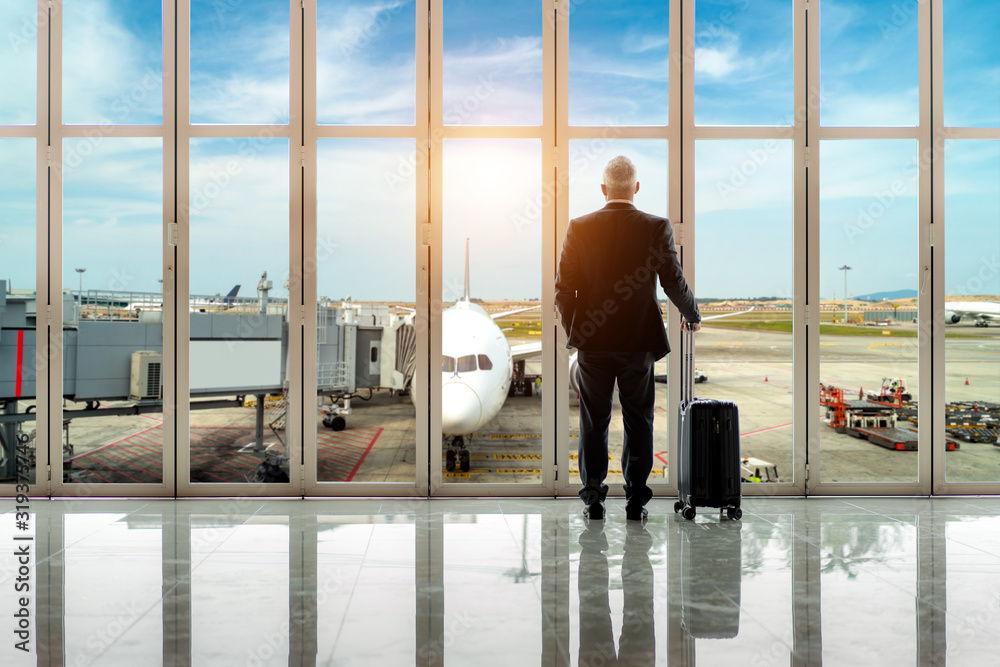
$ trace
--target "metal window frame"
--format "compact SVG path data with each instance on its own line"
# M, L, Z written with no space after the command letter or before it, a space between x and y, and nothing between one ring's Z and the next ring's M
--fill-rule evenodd
M319 142L324 139L351 138L372 139L395 138L413 139L417 153L430 157L434 155L427 122L422 122L421 111L426 109L429 97L428 24L420 19L429 15L428 0L416 0L415 41L415 103L416 115L413 125L343 125L319 124L317 117L317 2L304 3L304 146L304 199L303 206L305 266L315 259L318 229L317 196L318 189L317 158ZM390 496L426 497L428 486L428 420L432 398L426 390L415 393L415 477L409 482L328 482L318 480L318 446L316 429L304 428L302 441L304 454L302 472L303 494L311 497ZM429 221L429 170L418 165L414 170L416 192L413 229L415 265L414 284L417 378L430 378L429 347L432 301L428 298L430 277L429 246L422 244ZM305 418L316 395L316 307L317 291L316 270L303 274L305 314L302 351L303 379L303 422L312 423Z
M816 322L809 330L809 367L807 381L809 400L805 413L809 421L807 495L931 495L931 477L934 386L931 368L932 341L926 328L921 328L918 339L919 416L916 479L912 481L838 482L822 481L823 460L821 431L823 427L818 411L808 406L819 406L818 387L820 375L819 332L819 271L820 259L819 232L820 170L819 147L822 140L908 139L917 141L917 155L924 155L931 143L931 39L930 6L922 4L918 11L919 110L917 126L837 127L821 127L821 108L809 109L809 145L813 147L808 178L808 224L809 246L807 258L810 311L810 322ZM930 321L931 295L922 289L930 280L930 226L932 219L930 166L920 161L918 175L918 204L916 232L918 236L916 264L920 268L918 314L920 322ZM818 88L821 81L820 64L820 0L807 1L808 71L806 77L809 86Z
M555 126L556 102L556 35L548 12L553 11L556 30L564 23L566 3L552 0L538 0L543 30L543 97L542 126L467 126L445 125L443 115L443 0L430 0L430 186L429 190L431 242L430 253L430 359L440 358L442 341L443 191L443 140L453 138L505 139L535 139L541 142L542 186L557 188L557 130ZM429 461L429 495L438 497L556 495L555 447L550 445L559 437L555 420L560 391L546 391L541 395L542 411L542 479L540 483L492 483L446 482L440 466L444 449L441 422L441 382L430 380ZM556 320L554 306L555 254L556 250L554 228L557 197L542 202L542 376L560 380L555 368Z
M297 156L302 145L303 92L302 88L303 4L300 0L288 0L290 37L289 88L289 123L283 124L193 125L190 116L191 91L190 86L191 25L190 0L176 0L176 194L177 226L176 266L175 366L176 489L178 497L223 496L246 497L263 496L302 496L302 363L293 363L302 357L303 309L293 307L303 303L303 198L295 193L303 192L303 167ZM289 154L287 167L289 182L289 295L288 299L289 351L289 410L286 417L286 447L289 458L289 483L203 483L191 481L190 356L190 245L191 239L190 216L190 145L193 138L252 137L287 138Z
M48 350L37 349L39 368L47 368L47 382L38 385L38 396L47 396L38 405L39 440L48 444L48 495L53 496L152 496L156 497L173 496L175 492L174 458L170 454L173 438L168 421L171 374L164 373L164 406L162 461L163 477L160 484L118 483L64 483L61 474L63 463L62 440L63 409L62 405L63 369L63 312L62 285L64 279L62 267L63 247L63 174L61 168L65 139L98 135L119 138L160 138L162 150L162 220L163 258L168 258L168 224L174 217L173 186L173 136L168 130L172 116L173 88L168 77L168 70L173 57L173 19L165 4L162 18L163 80L163 123L159 125L63 125L63 1L56 0L50 4L40 1L39 8L48 10L51 41L48 57L48 73L39 72L39 88L48 87L50 92L47 122L51 166L47 170L48 186L47 233L48 253L39 252L39 287L45 283ZM169 364L172 308L165 298L163 327L164 363ZM44 325L40 321L37 329L40 334ZM39 110L39 128L44 119Z

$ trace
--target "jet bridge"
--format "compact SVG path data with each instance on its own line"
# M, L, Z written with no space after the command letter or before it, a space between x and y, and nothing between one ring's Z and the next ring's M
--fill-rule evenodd
M162 412L162 296L148 300L161 308L131 311L134 295L87 294L82 300L72 293L64 293L62 334L63 398L86 405L86 409L64 409L67 430L72 419ZM287 302L266 298L259 300L231 301L214 308L200 308L190 313L190 389L192 410L244 406L244 396L257 396L256 448L263 452L264 400L267 395L287 395L289 362ZM317 306L317 364L318 392L328 404L324 421L329 428L343 428L345 415L350 413L350 399L361 390L408 390L415 363L415 335L411 314L392 315L386 305L323 302ZM9 294L5 280L0 285L0 480L13 478L15 467L14 445L31 437L24 424L35 420L34 406L21 406L36 399L36 299L34 294ZM267 414L272 430L284 427L284 400L279 415Z

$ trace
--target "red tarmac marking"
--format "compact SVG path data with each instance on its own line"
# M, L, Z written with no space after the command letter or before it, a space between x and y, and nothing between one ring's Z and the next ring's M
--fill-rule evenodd
M210 472L204 471L198 471L208 476L213 477L221 482L226 483L231 483L231 480L224 479ZM190 458L201 463L205 464L209 464L209 462L199 458L192 455Z
M788 423L786 424L769 427L746 433L741 434L741 437L744 437L757 434L790 426L792 426L792 423Z
M96 452L112 446L134 437L138 436L149 431L159 427L159 425L155 425L140 431L128 436L126 436L110 443L101 446L91 451Z
M98 477L107 483L112 483L112 482L95 471L88 468L84 468L85 471L93 475ZM90 452L80 455L71 460L82 458L93 458ZM96 458L95 461L99 462Z
M118 460L125 464L135 468L146 474L148 471L122 458L115 455L108 451L102 451L101 454ZM116 472L129 478L138 483L144 483L121 470L115 469Z
M147 462L155 466L162 467L162 464L151 460L144 457L138 454L132 453L135 457ZM151 472L138 466L134 466L145 472ZM110 452L104 452L110 454L111 456Z
M367 435L359 432L357 435L345 431L333 434L323 434L326 438L354 445L364 448L368 443L368 439ZM364 429L370 433L372 429Z
M654 455L658 459L666 466L669 464L664 456L668 452L659 452Z
M371 440L367 448L351 472L346 481L350 482L375 443L378 437L382 434L383 428L380 427Z

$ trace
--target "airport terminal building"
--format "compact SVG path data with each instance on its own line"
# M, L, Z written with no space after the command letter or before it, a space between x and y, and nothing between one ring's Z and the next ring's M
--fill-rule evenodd
M0 615L14 620L0 653L3 665L651 664L990 664L1000 643L1000 273L1000 6L971 0L904 2L848 0L652 0L620 4L575 0L287 0L3 0L0 23L0 494L4 499ZM703 507L690 522L672 512L677 493L680 314L661 290L662 320L674 351L656 362L653 490L648 521L624 519L621 402L611 408L607 520L581 516L578 356L559 323L554 284L569 220L603 207L602 169L616 155L630 156L638 171L637 208L671 219L676 250L705 322L695 337L695 394L739 405L742 520Z

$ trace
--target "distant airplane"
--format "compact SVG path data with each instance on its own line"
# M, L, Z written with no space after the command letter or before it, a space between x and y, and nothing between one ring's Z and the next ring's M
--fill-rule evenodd
M963 318L967 317L975 320L975 327L988 327L991 321L1000 320L1000 303L985 301L981 302L945 302L945 324L956 324Z
M227 295L213 298L191 301L189 305L191 312L204 312L214 310L223 310L227 309L235 303L235 300L241 288L241 284L236 284ZM134 312L142 310L149 311L161 311L163 306L162 301L159 303L155 303L148 301L139 301L127 303L127 311Z
M490 314L470 300L469 277L469 251L467 238L466 247L464 291L460 300L442 312L442 426L446 447L446 470L451 471L457 466L463 471L468 471L470 454L464 440L498 415L507 398L512 380L514 363L538 356L542 350L541 341L510 346L495 320L518 313L539 309L540 305ZM571 391L578 393L576 374L578 368L577 355L575 351L569 359L569 382ZM731 313L702 319L707 320L750 312L751 308L740 313Z

